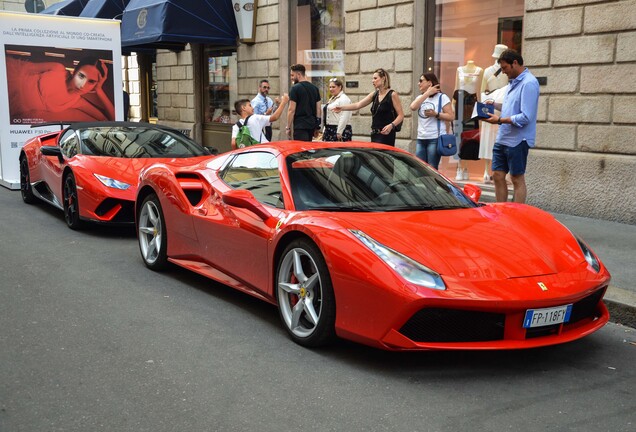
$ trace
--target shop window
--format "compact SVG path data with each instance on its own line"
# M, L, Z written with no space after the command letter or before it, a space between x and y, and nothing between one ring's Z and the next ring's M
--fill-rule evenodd
M329 78L340 77L344 80L344 60L345 38L344 23L345 17L343 0L297 0L295 19L296 36L295 45L296 56L292 59L292 63L299 63L305 65L308 79L319 88L323 101L329 99L328 86Z
M204 74L207 81L204 85L204 122L208 125L215 125L224 124L230 126L238 119L233 106L237 98L237 63L236 52L228 51L220 51L209 48L205 51L205 66L208 72Z
M457 180L489 180L493 140L492 131L479 131L480 123L473 119L476 114L474 110L476 102L489 98L491 93L498 89L503 89L507 83L507 77L500 72L491 78L498 69L496 53L500 53L502 44L521 52L522 30L522 19L524 11L524 0L459 0L451 2L443 0L427 0L426 6L427 22L429 28L434 26L434 34L431 32L426 35L425 54L425 70L434 72L439 79L442 91L451 97L456 117L454 124L455 132L463 141L478 140L480 148L478 160L460 160L456 157L442 158L441 171Z

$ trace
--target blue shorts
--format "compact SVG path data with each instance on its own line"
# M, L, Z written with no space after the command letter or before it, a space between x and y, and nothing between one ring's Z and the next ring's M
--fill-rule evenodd
M525 174L529 147L525 140L515 147L511 147L496 143L493 148L492 171L502 171L506 173L510 172L511 176L521 175Z

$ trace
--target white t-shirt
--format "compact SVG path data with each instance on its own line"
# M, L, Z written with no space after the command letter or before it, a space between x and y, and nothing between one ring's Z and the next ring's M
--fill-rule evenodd
M447 122L440 119L440 129L438 134L437 123L438 119L434 117L426 117L424 113L426 109L432 109L436 112L438 111L443 112L443 107L450 103L451 103L450 99L447 95L442 93L442 109L438 108L440 93L438 93L423 101L418 110L417 109L418 117L418 128L417 139L436 139L441 134L446 134L447 129L446 126Z
M255 139L260 141L260 143L265 143L269 142L265 136L263 128L270 125L270 115L261 115L255 114L250 116L247 125L250 131L250 135ZM239 129L235 122L232 128L232 133L231 138L236 138L237 134L238 136ZM245 122L245 119L239 119L239 123L243 126Z

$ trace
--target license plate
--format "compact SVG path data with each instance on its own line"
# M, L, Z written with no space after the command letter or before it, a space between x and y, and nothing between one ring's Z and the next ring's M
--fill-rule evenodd
M552 308L532 309L527 310L525 316L523 324L523 328L530 328L546 326L556 324L564 323L569 321L572 308L572 304Z

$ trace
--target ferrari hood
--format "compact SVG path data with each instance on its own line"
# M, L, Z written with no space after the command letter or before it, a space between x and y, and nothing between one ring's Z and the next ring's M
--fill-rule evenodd
M204 156L188 158L126 158L104 157L78 156L81 160L81 165L90 172L101 175L136 186L138 183L140 172L147 167L156 164L168 164L172 167L178 167L191 166L196 164L202 160L211 158L208 156Z
M572 234L549 214L529 206L510 204L485 206L480 208L436 211L339 214L346 225L362 231L381 243L423 264L441 274L474 280L489 280L546 275L569 269L585 259Z

